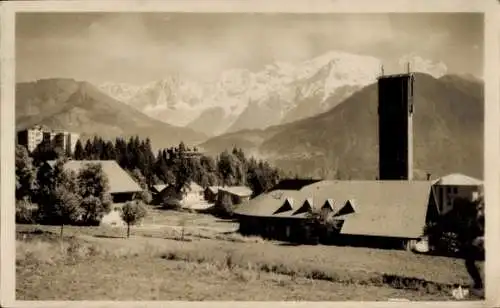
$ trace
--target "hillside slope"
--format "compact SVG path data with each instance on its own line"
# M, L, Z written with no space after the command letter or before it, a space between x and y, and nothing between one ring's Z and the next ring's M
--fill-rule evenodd
M345 179L375 179L378 172L377 99L377 84L371 84L356 93L326 113L259 132L265 139L254 143L253 151L287 171L304 176L339 177ZM437 79L427 74L417 74L415 84L414 145L414 161L416 176L422 178L428 171L434 176L455 172L460 172L477 177L483 177L483 129L484 119L483 86L480 82L456 76L448 76ZM231 141L239 139L236 132L229 138L222 136L210 140L201 145L214 151L222 149L221 140ZM244 135L249 136L248 130ZM232 143L224 146L231 147Z
M47 79L34 82L16 84L16 129L19 130L37 124L45 125L53 129L62 129L82 133L84 138L96 134L106 138L113 138L119 136L128 137L136 134L143 138L150 137L153 147L158 148L177 144L182 140L188 144L198 143L203 141L207 136L187 128L176 127L151 118L141 112L114 99L101 92L94 86L86 82L80 82L70 79Z

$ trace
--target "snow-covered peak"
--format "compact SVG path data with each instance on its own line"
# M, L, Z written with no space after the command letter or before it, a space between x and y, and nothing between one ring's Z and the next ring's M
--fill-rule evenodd
M398 62L401 67L405 67L409 62L411 71L425 73L429 74L436 78L440 78L446 74L448 70L446 65L442 62L434 62L428 59L425 59L417 55L413 54L409 54L401 57Z
M225 70L212 82L188 79L175 74L168 76L161 80L152 82L141 86L109 83L102 84L100 88L112 97L131 105L149 115L172 124L184 126L193 121L204 112L216 109L223 110L229 121L237 121L242 114L248 114L248 109L255 111L260 108L277 114L275 124L279 124L280 119L286 118L287 112L304 113L304 108L326 108L332 104L327 99L334 96L336 100L343 100L355 90L374 82L380 73L382 63L380 59L370 56L354 54L341 51L331 51L298 63L278 61L265 65L262 69L255 71L239 68ZM405 71L405 63L410 61L413 71L426 72L438 78L447 73L447 68L442 62L436 63L411 54L400 58L398 65ZM303 102L309 102L307 106L297 107ZM293 111L298 108L303 111ZM311 100L318 102L311 104ZM253 121L247 119L248 124ZM325 111L319 110L312 113ZM231 122L224 125L230 126Z

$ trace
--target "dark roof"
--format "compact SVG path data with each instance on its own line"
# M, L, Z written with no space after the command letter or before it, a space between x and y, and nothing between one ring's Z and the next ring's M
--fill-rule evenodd
M392 74L390 74L382 75L377 78L380 79L384 79L401 78L406 78L413 77L414 75L414 73L412 72L408 73Z
M285 179L283 180L282 180L271 189L271 191L274 190L299 190L305 186L321 181L320 179Z
M345 234L360 235L388 236L395 237L416 238L422 235L425 223L429 199L432 195L432 181L321 181L305 186L299 190L278 190L257 196L248 203L237 207L235 213L241 215L263 217L306 218L308 213L295 214L303 205L306 200L312 201L312 206L317 210L323 207L328 200L333 201L334 212L339 211L348 202L354 205L355 212L344 216L344 222L341 233ZM284 205L287 198L293 200L291 210L285 211L277 211Z
M206 188L205 191L207 191L207 190L214 194L218 194L217 193L220 187L218 186L210 186Z
M143 190L135 181L125 170L120 167L116 161L112 160L71 160L66 162L64 166L64 170L71 170L77 172L83 168L89 163L94 164L99 164L102 166L103 172L107 175L109 182L110 193L117 193L138 192ZM53 167L57 161L47 161L48 164Z

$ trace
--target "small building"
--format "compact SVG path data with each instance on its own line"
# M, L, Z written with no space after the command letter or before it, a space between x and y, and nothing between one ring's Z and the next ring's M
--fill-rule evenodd
M194 203L200 202L203 200L204 194L204 189L200 185L193 181L191 181L188 186L184 189L184 194L181 203L184 205L188 205Z
M323 213L334 222L338 229L333 237L335 243L351 245L370 245L376 243L389 246L414 245L423 235L426 223L436 220L437 216L436 201L431 181L407 181L389 180L387 181L319 181L296 190L273 190L268 193L260 195L236 208L235 213L240 221L240 232L244 234L251 234L280 240L304 242L311 237L311 230L309 226L313 213Z
M164 189L168 187L168 185L164 184L160 184L158 185L154 185L151 187L152 199L152 204L159 205L162 203L161 194Z
M138 183L123 169L119 166L117 162L113 160L70 160L65 163L64 168L66 170L71 170L77 173L87 165L90 164L100 164L104 173L107 177L109 182L109 192L113 199L113 203L124 203L133 200L136 194L142 191L142 189ZM46 161L51 167L55 167L56 161Z
M168 207L182 207L187 206L198 203L203 201L204 195L204 191L202 187L195 182L191 181L184 189L182 193L178 193L176 189L173 185L169 185L163 188L157 195L158 204L164 205Z
M252 195L253 191L249 188L245 186L230 186L226 187L219 187L218 189L217 196L217 200L220 201L225 197L223 196L229 196L233 205L237 205L249 201Z
M483 189L483 181L472 177L457 173L444 176L438 179L433 182L437 199L439 213L443 215L449 212L453 208L455 199L464 199L470 201L476 200L479 196Z
M219 189L219 186L210 186L204 189L204 197L206 201L212 203L216 202Z

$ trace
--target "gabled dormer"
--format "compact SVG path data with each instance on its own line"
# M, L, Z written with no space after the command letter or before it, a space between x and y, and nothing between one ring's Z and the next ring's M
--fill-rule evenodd
M356 203L354 199L348 199L344 205L339 211L334 214L334 217L337 217L352 214L357 212L356 209Z
M333 199L329 198L330 199L326 199L321 209L323 210L328 209L326 210L334 211L335 207L334 209L334 203Z
M288 211L293 210L293 206L294 202L293 198L289 197L288 196L285 200L285 201L281 207L276 210L273 214L276 214Z
M302 205L297 211L295 211L294 215L298 214L311 212L313 208L313 199L311 198L307 198Z

